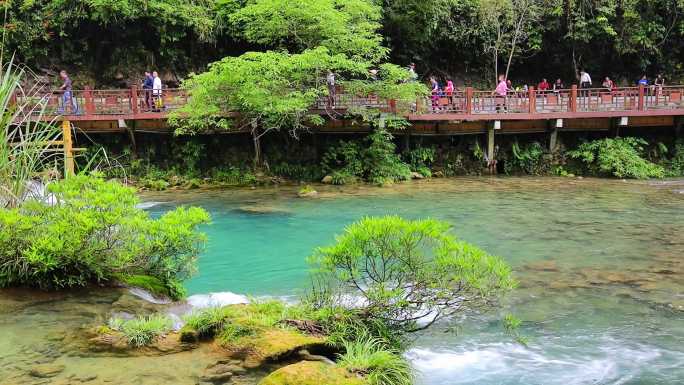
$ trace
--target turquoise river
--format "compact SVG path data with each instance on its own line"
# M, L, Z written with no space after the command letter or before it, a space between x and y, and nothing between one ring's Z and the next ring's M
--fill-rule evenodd
M307 258L315 247L330 244L345 225L364 216L395 214L408 218L433 217L451 222L455 235L504 258L513 268L520 287L504 299L502 308L485 313L465 314L417 336L406 356L416 369L418 385L483 384L487 385L684 384L684 180L652 182L563 178L462 178L405 183L388 188L320 186L318 198L297 198L295 187L154 193L143 195L144 205L154 216L178 205L199 205L210 211L214 222L204 229L208 235L207 251L199 259L199 274L188 283L191 304L228 303L245 295L295 299L308 286ZM87 318L71 298L72 315L68 308L57 314L48 297L43 305L35 305L13 314L0 311L0 330L11 332L11 338L0 338L0 366L17 367L34 355L30 347L40 345L42 332L54 336L53 323L84 323ZM146 357L136 359L94 358L55 347L56 360L77 373L85 366L118 384L117 371L127 371L132 383L148 384L187 383L173 371L193 372L192 362L166 361L172 370ZM511 312L524 321L520 331L528 340L527 347L516 342L502 329L501 317ZM59 334L49 342L56 346L66 343ZM119 369L94 369L108 364Z

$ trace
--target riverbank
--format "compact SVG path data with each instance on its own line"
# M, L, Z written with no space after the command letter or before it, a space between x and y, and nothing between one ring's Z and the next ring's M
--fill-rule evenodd
M408 218L434 217L451 222L456 235L506 259L513 268L520 287L505 300L501 312L466 315L418 336L406 354L418 374L417 385L499 383L509 385L589 384L594 382L675 383L684 375L681 371L684 315L681 311L684 244L680 233L683 226L684 180L646 181L566 178L470 177L421 180L381 188L367 185L317 186L318 198L304 199L297 197L298 186L154 192L142 193L144 204L154 217L179 205L200 205L213 215L213 225L203 227L210 241L199 260L199 275L187 283L190 307L246 301L247 295L293 300L308 287L306 258L313 248L329 243L345 225L365 215L399 214ZM16 291L18 299L0 291L0 326L10 337L0 342L0 375L17 383L70 383L98 375L91 383L194 384L209 366L222 358L209 345L172 355L127 357L76 350L71 332L103 324L113 311L138 311L149 305L129 294L115 294L96 290L50 294ZM528 340L528 347L519 345L505 333L499 320L510 311L523 320L521 332ZM27 374L35 365L64 365L62 371L50 379L33 378ZM246 379L245 385L256 385L258 377Z

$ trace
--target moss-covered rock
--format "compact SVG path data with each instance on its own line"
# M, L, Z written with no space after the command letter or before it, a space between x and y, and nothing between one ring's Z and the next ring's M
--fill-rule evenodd
M266 377L258 385L319 385L323 384L328 385L362 385L366 384L365 380L350 373L344 369L319 362L303 361L298 363L286 366L277 370Z
M244 366L248 368L255 368L260 366L267 362L272 362L295 353L302 349L308 349L312 347L324 345L326 341L324 337L306 335L298 331L289 329L274 328L260 332L255 335L243 337L229 344L224 344L224 347L231 352L232 356L239 357L244 360Z

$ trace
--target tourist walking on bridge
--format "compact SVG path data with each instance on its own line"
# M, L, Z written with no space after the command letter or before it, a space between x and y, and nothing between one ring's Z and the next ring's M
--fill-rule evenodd
M142 87L144 91L144 95L145 105L148 111L152 109L152 92L154 83L154 79L149 71L145 71L145 76Z
M335 106L336 90L336 83L335 74L331 71L329 70L327 74L326 81L327 86L328 90L328 105L330 108L334 108Z
M77 106L74 100L72 90L72 81L65 70L60 70L60 76L63 83L59 88L62 93L62 107L57 112L61 114L66 113L70 113L74 114L77 113Z
M499 75L499 79L498 84L496 88L493 93L496 95L496 111L499 112L503 110L505 113L506 109L506 101L507 93L509 92L509 88L508 84L504 75Z
M580 71L579 81L580 79L580 88L583 89L582 94L582 96L586 96L589 94L588 93L587 89L591 88L592 84L592 80L590 75L589 75L584 69Z
M162 82L156 70L152 73L153 79L153 91L155 107L155 110L159 110L163 107L162 96Z

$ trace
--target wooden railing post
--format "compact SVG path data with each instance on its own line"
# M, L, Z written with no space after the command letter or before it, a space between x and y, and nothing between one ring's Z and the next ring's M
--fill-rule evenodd
M70 121L66 119L62 121L63 147L65 162L64 178L75 175L74 159L73 152L73 145L71 131L71 125Z
M389 108L390 112L394 114L396 114L397 110L396 103L396 99L390 99L388 100Z
M645 106L645 85L641 84L639 84L638 91L638 110L643 111Z
M536 92L535 87L531 86L528 91L528 98L529 104L528 109L529 107L529 113L532 114L536 113Z
M577 85L574 84L571 86L571 90L569 99L568 104L569 102L569 111L572 112L577 112L577 100L578 96Z
M472 114L473 106L473 98L474 94L473 89L472 87L467 87L466 89L466 93L465 98L466 96L465 114Z
M139 111L138 101L137 92L137 85L132 85L131 87L130 94L130 101L131 109L134 114L137 114Z
M93 114L94 112L94 102L92 88L89 86L85 86L84 91L84 103L85 111L86 115Z

